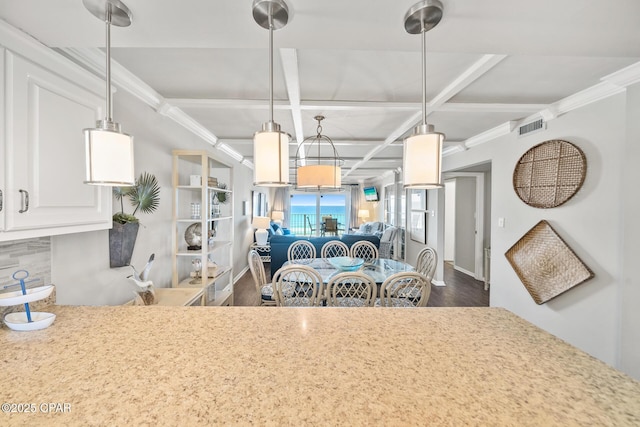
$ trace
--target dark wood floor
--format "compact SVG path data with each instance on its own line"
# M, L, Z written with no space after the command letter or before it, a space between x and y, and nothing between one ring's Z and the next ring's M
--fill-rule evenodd
M446 286L432 286L432 291L428 303L428 307L480 307L489 305L489 291L484 291L484 283L454 269L450 262L445 262L444 275ZM259 304L259 300L255 288L250 272L248 271L235 285L234 305L239 306L254 306ZM270 271L269 264L265 264L265 268L269 279Z

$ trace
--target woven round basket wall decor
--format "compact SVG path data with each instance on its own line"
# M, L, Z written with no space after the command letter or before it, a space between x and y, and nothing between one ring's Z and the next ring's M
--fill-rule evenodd
M586 174L586 158L581 149L569 142L562 140L550 140L541 143L531 148L521 157L516 165L513 175L513 186L516 193L523 202L530 206L538 208L551 208L561 205L573 197L583 184Z

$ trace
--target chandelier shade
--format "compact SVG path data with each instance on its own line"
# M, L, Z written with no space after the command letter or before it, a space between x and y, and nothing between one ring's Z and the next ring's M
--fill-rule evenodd
M429 125L425 133L418 131L404 141L403 157L404 159L403 165L405 187L420 189L429 189L442 187L441 178L441 164L442 146L444 138L444 134L433 131L433 127Z
M84 129L86 174L84 183L93 185L114 186L135 186L133 137L120 131L120 125L112 120L110 32L111 25L125 27L131 25L131 12L120 0L83 0L85 7L96 17L105 22L106 34L106 100L105 119L97 121L96 128Z
M129 135L112 131L100 129L86 129L83 131L85 138L86 170L86 179L85 183L109 186L131 186L135 181L133 162L133 137Z
M276 187L289 185L289 145L290 137L287 133L281 132L278 127L278 130L265 130L259 131L254 134L254 185L259 186L271 186Z
M338 155L334 145L330 138L321 134L322 130L321 121L324 120L324 116L318 115L313 118L318 122L316 135L305 139L298 147L295 158L296 172L296 189L304 191L342 191L341 168L344 162ZM307 147L306 155L304 151L305 144Z
M437 0L424 0L412 6L405 16L405 30L411 34L421 34L422 38L422 124L415 127L413 133L404 140L403 155L403 188L428 189L443 187L441 170L442 156L442 148L445 135L434 131L433 125L428 125L426 119L427 115L426 100L426 33L440 22L443 14L443 7L441 2Z
M289 146L290 136L280 130L280 125L274 122L273 117L273 31L282 28L287 24L289 16L288 8L284 0L254 0L252 7L254 19L259 26L269 30L269 94L270 120L264 123L261 131L254 133L254 186L275 187L289 186Z

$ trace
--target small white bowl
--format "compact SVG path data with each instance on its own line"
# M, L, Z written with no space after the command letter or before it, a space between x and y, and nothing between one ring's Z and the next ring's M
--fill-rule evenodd
M41 312L31 312L32 322L28 322L26 312L16 312L7 314L4 318L4 322L10 329L18 331L28 331L44 329L50 326L54 322L56 315L51 313Z
M26 290L27 294L23 295L21 290L4 293L0 294L0 306L7 306L23 304L43 299L49 296L53 292L54 285L49 285L27 289Z

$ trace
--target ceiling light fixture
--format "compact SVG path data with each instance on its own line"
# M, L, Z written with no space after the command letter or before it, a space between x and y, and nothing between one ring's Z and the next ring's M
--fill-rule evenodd
M289 15L286 3L282 0L254 0L252 8L254 20L262 27L269 30L269 84L270 120L262 124L262 130L254 133L254 185L268 187L278 187L290 185L289 178L289 147L290 135L280 130L280 125L273 121L273 31L282 28L287 24Z
M445 135L434 131L433 125L428 125L426 119L427 115L426 106L426 32L433 28L440 22L443 12L443 4L437 0L426 0L413 5L406 14L404 22L406 31L411 34L422 34L422 124L415 127L412 135L405 139L403 153L403 182L404 188L410 188L423 189L438 188L443 186L441 176L442 146Z
M316 135L305 139L297 148L295 160L297 178L296 181L296 189L307 191L338 191L342 190L341 181L341 167L344 162L339 157L336 149L331 139L326 136L321 134L322 130L321 122L326 117L318 115L313 118L318 122ZM329 150L321 151L322 142L326 142ZM304 149L305 143L309 144L306 154L303 159L300 155L304 153ZM315 144L317 144L317 153L314 149ZM315 153L311 153L313 149Z
M115 186L131 186L135 185L133 137L121 132L120 124L112 121L110 29L112 24L121 27L130 26L132 17L130 11L120 0L83 0L84 6L96 17L105 22L106 26L106 103L105 118L96 122L96 128L83 129L85 142L86 162L86 178L85 183L94 185Z

